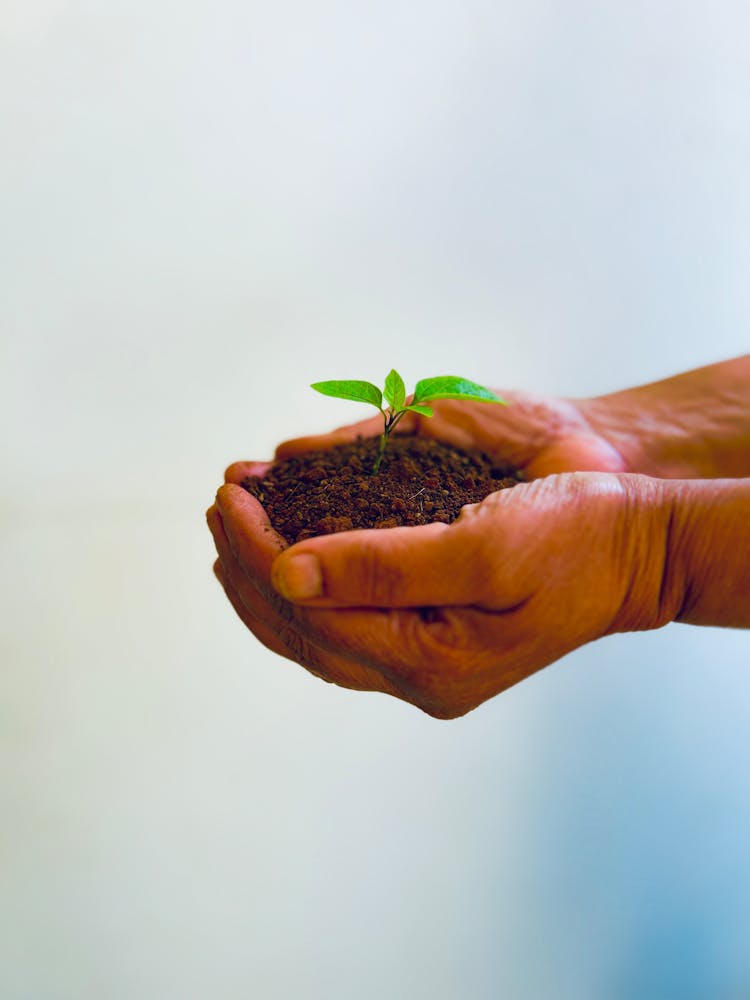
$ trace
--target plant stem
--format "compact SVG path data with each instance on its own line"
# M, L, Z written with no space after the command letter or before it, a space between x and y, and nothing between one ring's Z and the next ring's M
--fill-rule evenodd
M376 475L379 470L388 440L389 432L386 430L380 437L380 444L379 449L372 471L371 475Z
M403 411L395 413L389 408L387 412L381 410L384 420L384 430L380 437L379 450L371 473L372 477L378 473L391 431L402 414L403 416Z

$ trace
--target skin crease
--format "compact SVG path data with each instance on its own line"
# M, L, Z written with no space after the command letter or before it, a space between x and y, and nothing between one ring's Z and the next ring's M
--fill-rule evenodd
M478 447L520 469L528 481L465 508L454 524L351 532L305 540L291 548L272 530L260 503L237 485L248 474L261 474L268 464L238 461L227 469L225 482L207 516L219 555L214 570L241 620L263 644L324 679L346 687L384 692L408 701L437 718L456 718L588 641L619 631L656 628L686 613L685 573L666 573L670 544L691 536L691 518L678 514L685 484L637 474L639 464L648 464L646 450L620 426L614 429L601 400L577 402L500 391L510 407L448 400L435 402L433 419L409 414L398 431L431 436L461 447ZM323 435L301 438L278 446L276 459L380 432L383 420L378 417ZM302 600L287 588L305 581L316 556L321 595Z

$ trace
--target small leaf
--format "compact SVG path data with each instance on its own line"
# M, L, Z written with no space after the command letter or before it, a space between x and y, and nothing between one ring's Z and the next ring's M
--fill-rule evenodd
M421 403L436 399L447 398L504 403L506 402L491 390L469 380L454 376L441 376L420 380L417 384L414 396L414 403Z
M399 373L392 369L389 373L385 380L384 393L385 398L395 412L404 408L406 393L405 386L402 378Z
M368 403L380 409L382 405L382 394L380 389L370 382L353 380L334 380L315 383L310 387L322 394L333 397Z
M424 416L429 417L433 417L433 409L424 405L412 404L404 407L405 410L417 413Z

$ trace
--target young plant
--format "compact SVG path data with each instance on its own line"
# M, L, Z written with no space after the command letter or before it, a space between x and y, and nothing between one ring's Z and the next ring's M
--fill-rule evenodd
M433 417L433 409L425 404L440 399L457 399L508 404L489 389L463 378L452 376L440 376L421 380L417 383L411 403L407 404L405 386L400 374L392 369L386 378L383 391L368 381L346 380L336 380L313 383L310 387L325 395L367 403L376 407L382 414L384 421L384 430L380 437L379 449L371 475L377 474L391 433L407 412L415 412L426 417ZM388 405L384 408L384 399Z

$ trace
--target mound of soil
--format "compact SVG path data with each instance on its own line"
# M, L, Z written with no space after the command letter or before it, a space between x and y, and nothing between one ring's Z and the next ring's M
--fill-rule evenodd
M261 502L274 529L291 544L313 536L361 528L382 528L423 525L435 521L449 523L457 518L463 505L478 502L492 492L514 486L520 481L516 471L499 467L483 452L459 450L434 440L404 435L390 438L378 475L371 474L378 448L378 439L362 439L323 451L309 452L273 465L263 477L248 477L240 484Z

